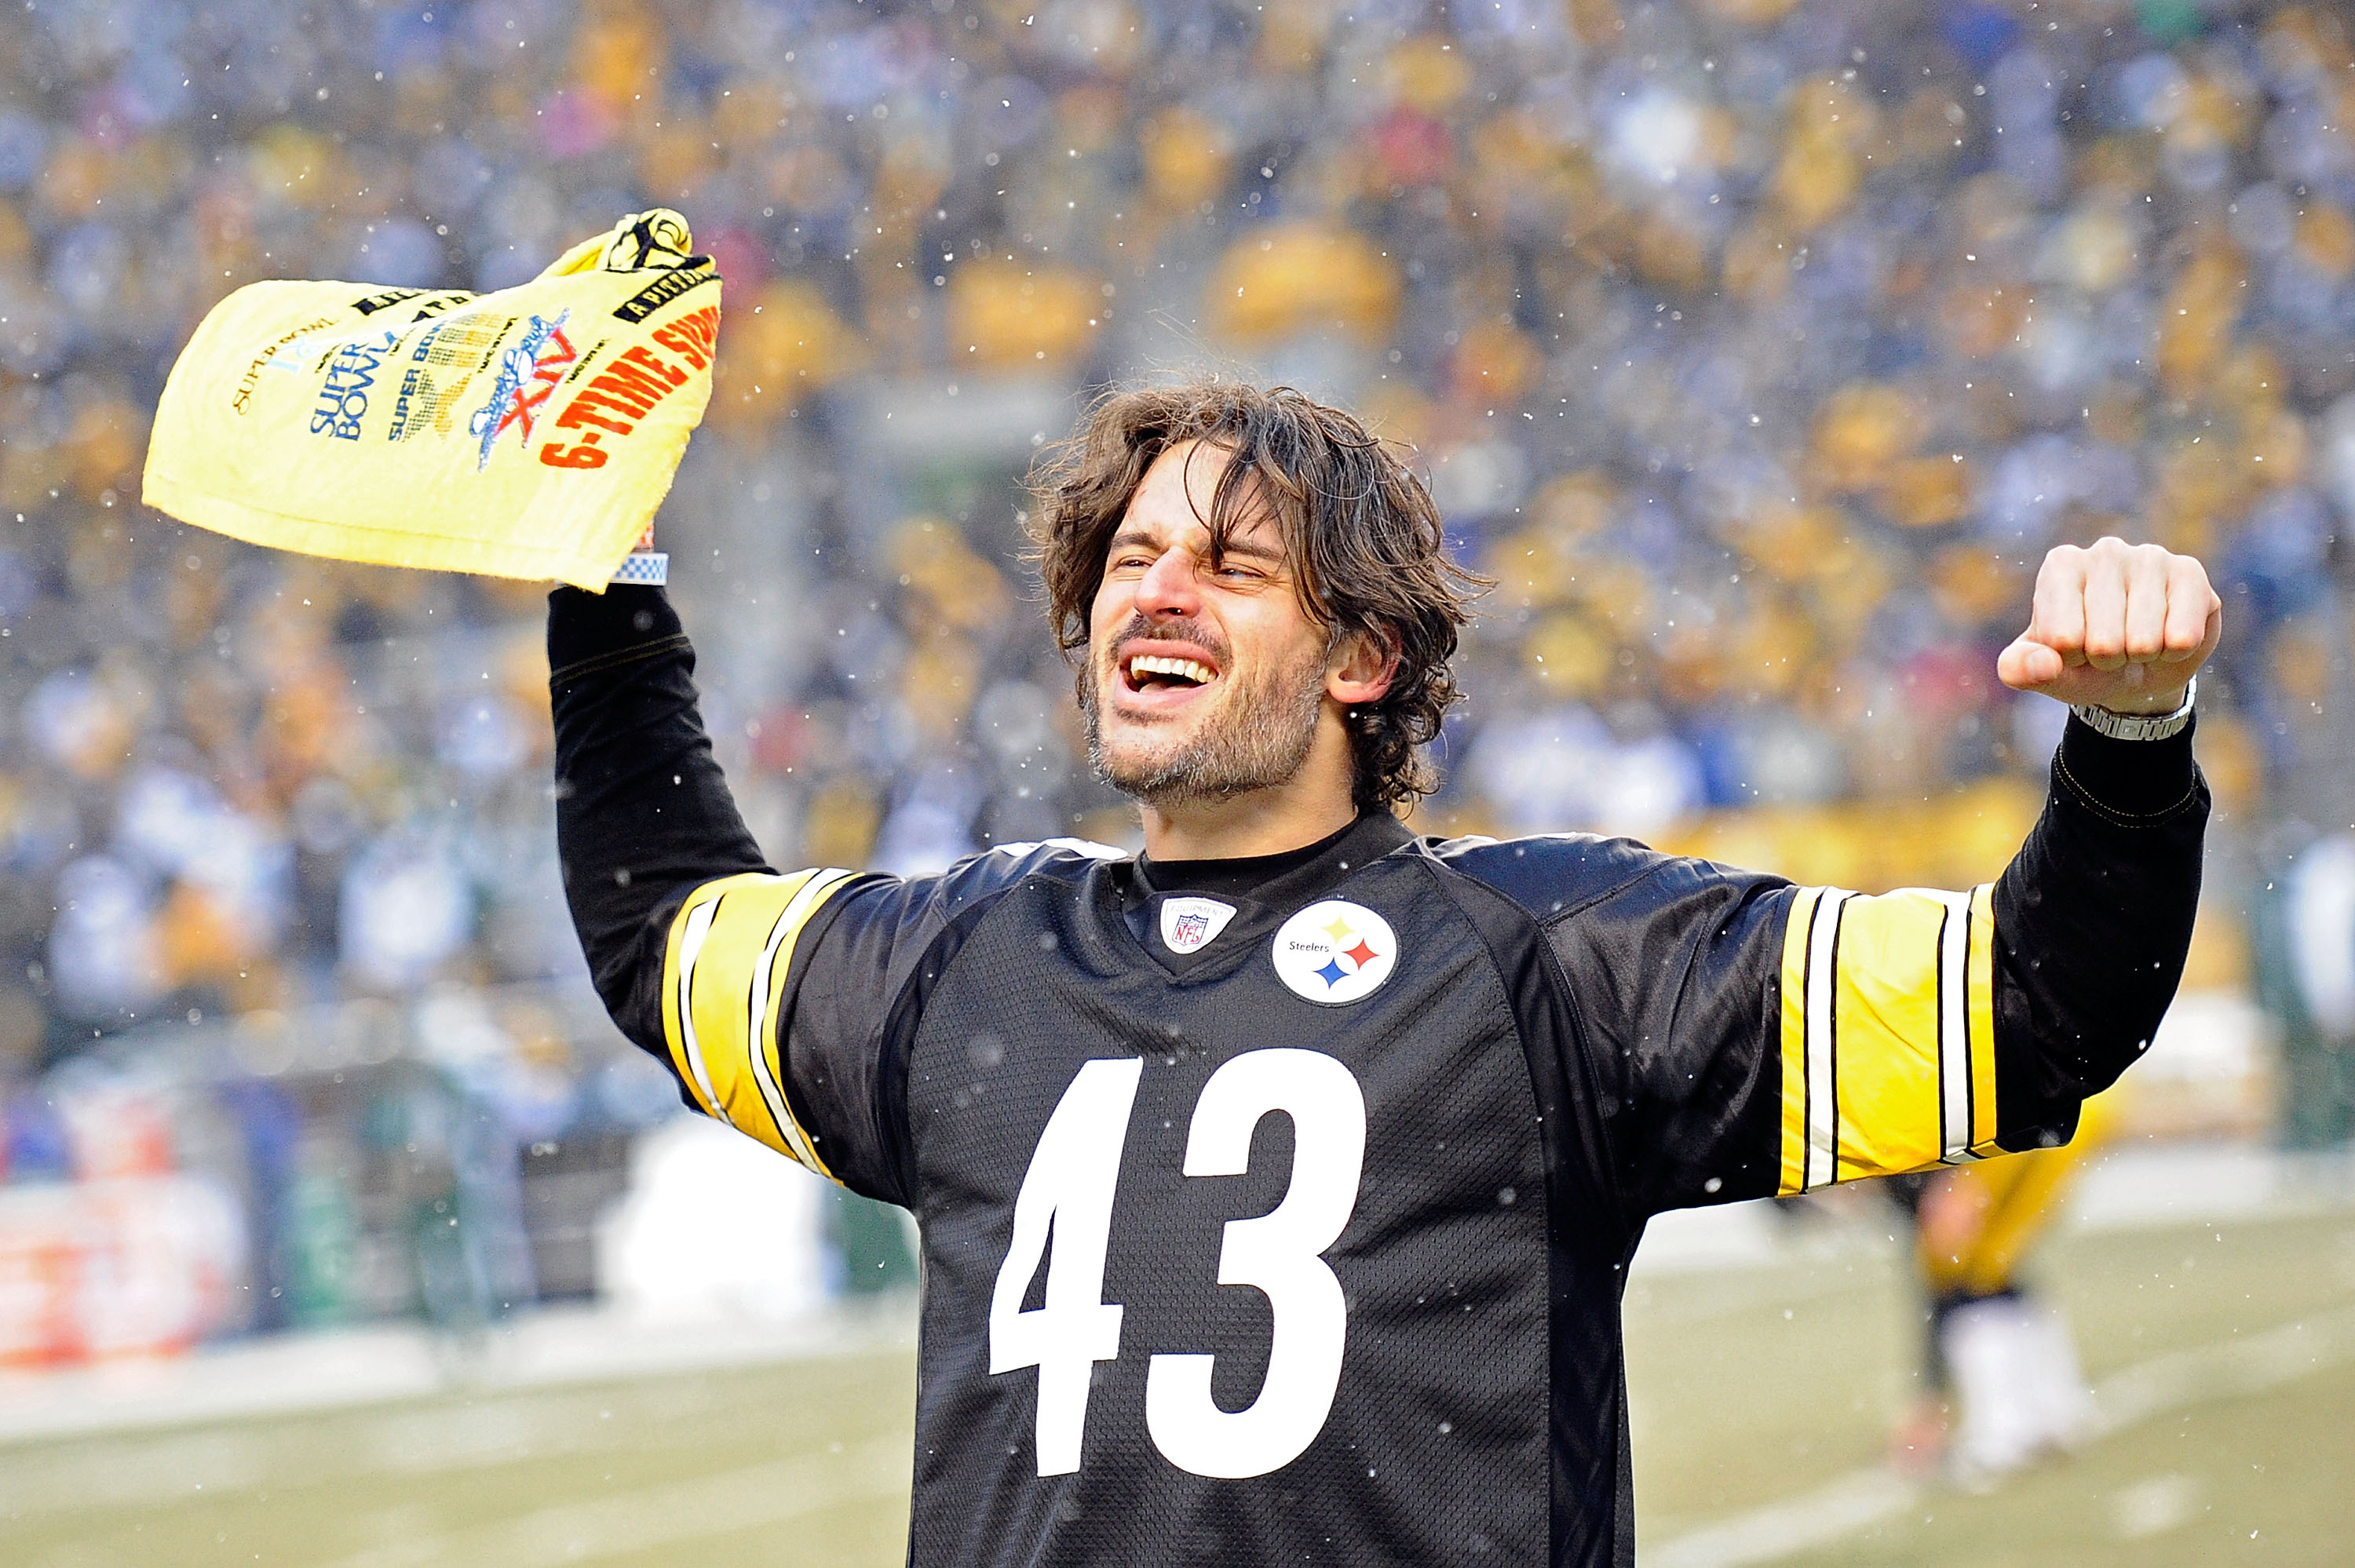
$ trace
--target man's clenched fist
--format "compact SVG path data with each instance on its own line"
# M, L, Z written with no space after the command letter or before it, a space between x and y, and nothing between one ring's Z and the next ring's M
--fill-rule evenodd
M2030 627L1998 656L1998 675L2008 686L2122 713L2167 713L2179 705L2188 682L2218 645L2222 605L2200 561L2149 544L2131 546L2115 537L2103 537L2089 548L2060 546L2049 553L2038 575Z

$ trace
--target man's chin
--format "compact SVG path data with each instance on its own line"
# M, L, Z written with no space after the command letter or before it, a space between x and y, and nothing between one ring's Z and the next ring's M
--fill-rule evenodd
M1144 719L1109 715L1092 758L1096 774L1106 785L1146 805L1169 802L1220 793L1201 776L1204 770L1192 741L1192 728L1174 715Z
M1186 749L1182 745L1138 744L1139 736L1126 736L1128 744L1106 744L1099 746L1093 760L1097 774L1110 786L1131 796L1148 796L1165 789L1173 776L1181 772Z

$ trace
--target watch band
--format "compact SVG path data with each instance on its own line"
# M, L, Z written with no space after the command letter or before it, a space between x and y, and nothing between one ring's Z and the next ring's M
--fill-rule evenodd
M2191 720L2197 687L2196 675L2186 686L2181 703L2172 712L2163 715L2125 715L2094 705L2072 705L2072 712L2076 717L2099 733L2114 738L2139 741L2166 739L2181 732Z
M634 550L626 556L609 580L611 584L666 585L667 578L667 555L664 551Z

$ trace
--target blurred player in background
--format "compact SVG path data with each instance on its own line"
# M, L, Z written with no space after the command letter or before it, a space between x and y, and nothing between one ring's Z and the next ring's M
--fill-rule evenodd
M1882 1184L1887 1195L1913 1217L1915 1233L1912 1259L1925 1301L1921 1392L1902 1418L1892 1442L1892 1463L1909 1474L1945 1473L1965 1486L1977 1487L2075 1446L2088 1436L2094 1412L2070 1330L2058 1305L2033 1289L2020 1276L2026 1255L2059 1218L2068 1192L2114 1128L2118 1090L2085 1101L2075 1137L2066 1145L1952 1170L1899 1175Z
M2147 1044L2179 976L2196 903L2207 797L2190 754L2191 675L2218 641L2222 606L2196 559L2113 540L2052 551L2038 577L2029 630L1999 657L2002 680L2073 703L2044 815L1998 882L1964 894L1848 895L1592 837L1417 839L1397 813L1432 786L1422 753L1457 695L1450 660L1469 606L1424 483L1353 417L1295 392L1216 381L1108 395L1041 478L1038 548L1050 625L1070 655L1096 771L1139 805L1143 853L1067 841L998 846L928 877L771 869L738 814L698 717L688 638L659 588L559 588L549 603L559 839L572 909L598 988L624 1033L673 1067L687 1102L838 1181L918 1215L925 1266L911 1558L914 1563L1499 1561L1631 1564L1635 1550L1619 1305L1626 1268L1652 1213L2051 1146Z

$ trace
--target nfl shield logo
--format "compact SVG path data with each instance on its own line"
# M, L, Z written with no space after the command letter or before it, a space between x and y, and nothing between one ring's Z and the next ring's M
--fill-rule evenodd
M1206 897L1188 895L1165 898L1160 909L1159 928L1164 945L1173 953L1185 956L1199 950L1214 939L1234 914L1234 906Z

